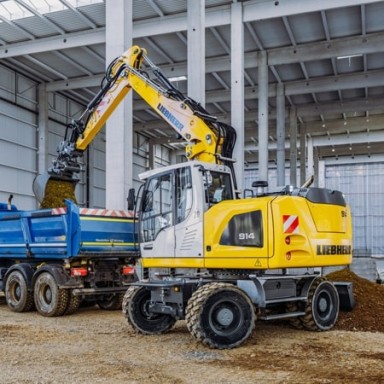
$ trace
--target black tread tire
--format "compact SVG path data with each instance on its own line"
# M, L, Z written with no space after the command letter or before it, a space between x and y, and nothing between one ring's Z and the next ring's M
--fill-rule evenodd
M101 309L106 310L112 311L117 310L121 310L122 308L122 304L124 296L124 292L120 294L116 294L107 296L105 298L101 299L97 299L97 301L96 302Z
M205 345L211 348L228 349L236 347L244 343L250 336L254 330L256 318L255 309L253 304L248 296L237 287L231 284L214 282L206 284L195 291L189 300L186 310L186 321L188 329L194 337ZM218 320L220 315L223 321ZM230 323L224 325L228 320Z
M62 316L65 312L68 306L69 298L69 290L60 288L58 286L53 275L48 272L42 272L36 279L34 289L34 299L36 308L38 312L42 315L46 317L53 317Z
M27 283L23 275L20 271L15 270L10 273L6 281L5 288L5 294L6 302L11 311L16 312L26 312L32 310L34 306L33 292L29 291L28 288Z
M82 300L80 296L75 296L73 295L71 290L69 290L68 295L69 293L69 298L67 307L63 315L70 315L76 312L80 306L80 304Z
M122 307L123 312L130 326L138 333L152 335L165 333L171 329L176 322L176 319L167 314L152 314L148 312L147 305L150 301L151 293L146 287L140 286L130 286L124 296Z
M337 320L339 312L339 296L336 288L333 283L329 282L324 278L317 278L313 282L308 294L308 301L305 308L305 315L300 318L304 328L311 331L326 331L331 329L335 324Z
M303 324L301 320L301 316L299 317L300 316L296 317L293 317L288 320L290 326L296 329L302 329L304 328ZM286 312L296 312L299 310L299 306L297 302L290 302L286 304Z

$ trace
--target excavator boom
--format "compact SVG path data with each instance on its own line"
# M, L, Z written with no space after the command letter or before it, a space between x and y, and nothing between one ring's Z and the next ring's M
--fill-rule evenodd
M198 103L192 99L185 96L177 89L172 84L151 61L146 54L146 50L137 46L133 46L109 65L105 75L99 92L89 104L79 119L73 121L67 126L64 140L59 144L58 155L53 162L53 166L44 174L36 177L33 188L37 198L44 207L46 184L53 179L60 183L59 189L67 189L62 187L70 184L73 190L78 180L77 175L81 170L79 159L104 125L109 117L125 97L132 89L164 120L174 129L176 133L186 140L186 156L188 160L198 160L210 163L223 164L233 169L233 163L232 154L236 139L236 132L233 127L218 121L212 116ZM58 203L68 197L59 193ZM143 62L152 74L152 78L143 68Z

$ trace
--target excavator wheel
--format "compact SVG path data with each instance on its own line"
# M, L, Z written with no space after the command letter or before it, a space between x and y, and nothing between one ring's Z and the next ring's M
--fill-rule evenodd
M96 302L101 309L106 310L112 311L115 310L121 310L124 296L124 294L112 294L114 295L109 295L97 300Z
M339 312L339 296L336 287L330 282L322 278L317 278L312 284L308 296L308 301L305 308L305 315L300 318L304 328L313 331L325 331L331 329L335 324L337 320Z
M226 349L237 347L246 341L250 336L255 326L256 315L253 304L247 295L234 285L226 283L217 283L215 282L204 285L194 292L189 301L186 310L186 320L187 326L192 335L201 342L211 348Z
M145 287L135 286L131 286L124 296L122 307L123 312L128 322L138 333L147 334L161 334L167 332L174 326L176 319L169 315L165 314L156 314L148 312L148 307L151 297L151 292Z

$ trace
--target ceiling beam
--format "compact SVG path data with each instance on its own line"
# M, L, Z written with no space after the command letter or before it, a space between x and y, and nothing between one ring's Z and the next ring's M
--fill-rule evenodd
M371 71L365 74L350 74L334 77L323 78L318 80L289 82L285 83L286 95L291 95L322 91L350 89L356 87L377 86L384 85L384 71ZM327 103L298 106L297 112L299 117L306 117L315 116L328 113L367 111L384 108L384 100L381 98L377 99L371 98L371 99L331 102ZM47 91L50 92L82 88L99 87L102 79L103 75L79 78L53 82L47 84ZM212 103L228 102L230 99L230 90L208 91L206 97L207 104ZM258 96L257 87L246 87L244 92L246 100L256 100ZM145 110L149 107L146 102L142 100L134 100L134 110ZM247 115L250 120L257 120L257 111L254 112L250 111ZM275 96L275 84L269 86L269 97ZM274 111L271 109L271 119L274 115Z
M317 60L333 58L344 56L360 54L368 54L380 52L384 50L384 33L373 33L367 35L342 38L329 41L306 44L302 44L292 47L277 48L268 50L268 64L271 66ZM80 33L70 33L58 36L38 39L31 41L5 45L0 48L0 59L13 57L28 54L32 54L55 50L94 45L95 44L105 44L105 28L100 28L90 31L84 31ZM206 73L214 72L230 71L230 56L223 56L218 58L206 59ZM186 74L187 68L187 62L182 63L166 65L161 68L165 72L172 72L172 76L177 76L181 74ZM257 52L246 53L244 59L244 64L245 68L255 68L257 65ZM134 38L152 36L149 32L142 36L137 34L136 28L138 22L135 22L133 30ZM157 20L155 27L159 29Z
M257 0L245 2L243 6L243 22L249 22L293 15L294 14L299 14L352 6L378 2L381 0L324 0L320 1L316 0L296 0L264 1ZM134 37L153 36L163 34L174 33L187 30L186 18L188 13L181 13L181 14L169 16L152 18L153 19L139 21L134 23ZM230 24L231 17L230 4L209 9L206 9L206 28L221 26Z
M364 130L370 132L380 130L384 130L384 115L372 115L368 117L353 117L345 119L336 119L309 123L301 125L305 131L305 132L310 134L322 132L324 134L327 132L341 132L354 131L358 130L362 131ZM346 142L348 142L348 136L346 133L344 136ZM382 139L384 142L384 135Z
M384 141L384 137L382 132L377 132L373 133L355 133L350 135L348 141L345 140L345 135L333 135L329 140L328 137L323 137L313 138L313 146L315 147L332 146L365 143L371 143L382 142ZM245 151L254 152L258 152L258 145L254 144L247 144L243 147ZM276 143L272 142L268 144L268 150L276 150ZM285 148L289 148L289 142L288 139L285 143Z
M382 110L384 107L384 100L381 96L377 98L360 99L352 100L334 101L325 103L297 106L297 112L298 116L303 117L310 117L323 114L342 113L347 113L363 111Z
M384 86L384 71L380 70L375 70L364 73L348 74L336 76L323 77L318 79L295 81L284 83L286 96L300 95L310 93L324 92L336 90L343 90L368 87ZM231 95L230 90L217 90L206 92L206 104L212 103L229 102ZM245 100L257 100L258 94L258 86L249 86L244 88L244 96ZM134 102L134 110L141 110L148 108L146 101L139 100ZM269 84L269 97L276 97L276 84Z
M300 14L320 11L353 6L378 2L380 0L324 0L320 1L316 0L281 0L277 1L250 1L244 4L244 16L243 18L245 22L251 21L262 20Z
M28 55L50 51L99 44L105 44L105 28L99 28L95 30L64 34L63 35L45 38L41 38L30 41L31 40L20 42L22 43L9 44L0 47L0 59L3 59L12 57Z

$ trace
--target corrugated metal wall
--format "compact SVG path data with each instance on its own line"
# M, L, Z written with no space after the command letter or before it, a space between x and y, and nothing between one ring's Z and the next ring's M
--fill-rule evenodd
M7 201L8 195L13 194L15 204L22 209L28 209L36 207L36 202L32 190L32 183L36 173L36 160L37 96L37 84L30 80L17 74L10 69L0 66L0 179L0 201Z
M354 239L354 247L356 256L380 256L384 255L384 163L363 163L361 164L327 165L325 172L326 187L328 188L341 190L346 196L346 198L351 207L353 221Z
M14 203L20 209L36 209L38 205L32 190L32 184L37 172L37 138L38 106L38 83L19 74L8 68L0 66L0 201L7 201L9 195L14 194ZM90 172L82 172L80 181L76 188L76 195L79 205L101 208L105 208L105 132L102 130L89 147L84 156L84 168ZM72 120L79 117L84 107L61 95L49 93L48 98L48 168L56 155L57 146L64 137L66 125ZM134 186L137 190L140 184L138 174L148 169L148 156L149 148L148 139L138 134L134 134L133 163ZM166 147L155 146L155 165L166 165L170 163L170 152Z

